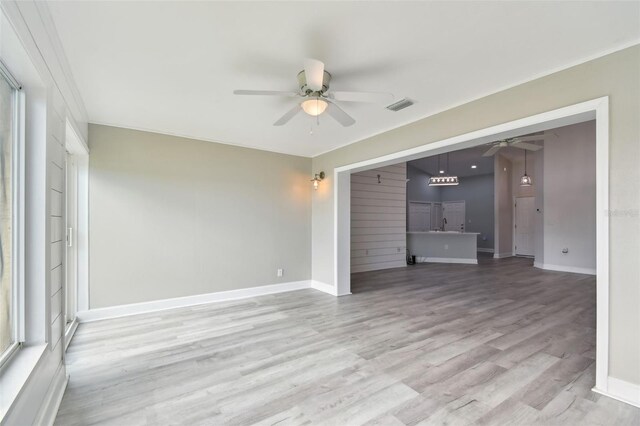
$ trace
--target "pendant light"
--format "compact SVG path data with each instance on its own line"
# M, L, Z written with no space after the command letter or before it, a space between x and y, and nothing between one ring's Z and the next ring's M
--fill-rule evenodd
M531 186L532 184L532 179L531 177L527 175L527 152L525 149L525 156L524 171L524 175L521 177L520 182L520 186L525 186L523 187Z
M457 176L451 176L449 173L449 153L447 153L447 163L446 174L443 176L432 176L429 180L429 186L454 186L459 184L459 180ZM438 171L442 172L440 168L440 155L438 155Z

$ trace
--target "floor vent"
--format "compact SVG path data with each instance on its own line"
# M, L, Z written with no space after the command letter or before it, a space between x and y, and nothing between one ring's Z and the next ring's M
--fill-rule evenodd
M399 101L387 106L386 108L392 111L398 111L408 107L414 104L414 102L406 98L404 98Z

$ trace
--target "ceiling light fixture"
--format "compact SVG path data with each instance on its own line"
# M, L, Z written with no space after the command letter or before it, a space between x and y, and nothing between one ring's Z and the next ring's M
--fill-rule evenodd
M471 169L476 169L477 167L477 165L471 165Z
M305 113L311 116L318 116L324 112L328 106L328 102L318 97L314 97L306 100L302 102L301 106Z
M429 180L428 186L452 186L459 185L459 180L457 176L453 176L449 175L449 155L447 152L447 169L446 167L447 174L444 176L432 176ZM438 154L438 169L440 169L440 156ZM440 173L444 173L444 171L440 170Z
M531 177L527 175L527 151L525 149L525 155L524 174L520 180L520 186L531 186L532 184L532 179Z
M322 170L320 173L316 174L315 175L313 179L311 181L313 185L314 190L317 190L319 185L319 182L323 180L325 178L325 174Z

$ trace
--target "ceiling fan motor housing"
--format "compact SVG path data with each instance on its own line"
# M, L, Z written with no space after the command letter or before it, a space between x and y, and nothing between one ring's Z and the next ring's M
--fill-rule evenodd
M304 69L298 73L297 77L299 86L302 93L308 95L314 94L313 90L308 87L305 73ZM321 95L326 92L329 88L331 78L331 74L324 70L322 86L322 91L316 92L317 96Z

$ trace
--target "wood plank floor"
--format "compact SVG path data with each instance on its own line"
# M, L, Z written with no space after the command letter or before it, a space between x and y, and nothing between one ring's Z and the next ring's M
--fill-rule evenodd
M79 325L66 360L71 377L58 414L57 425L114 424L300 425L307 424L348 425L436 425L475 424L640 425L640 410L592 392L595 370L595 277L533 269L531 260L515 258L497 260L482 258L479 265L445 265L429 264L353 275L353 295L335 298L312 289Z

